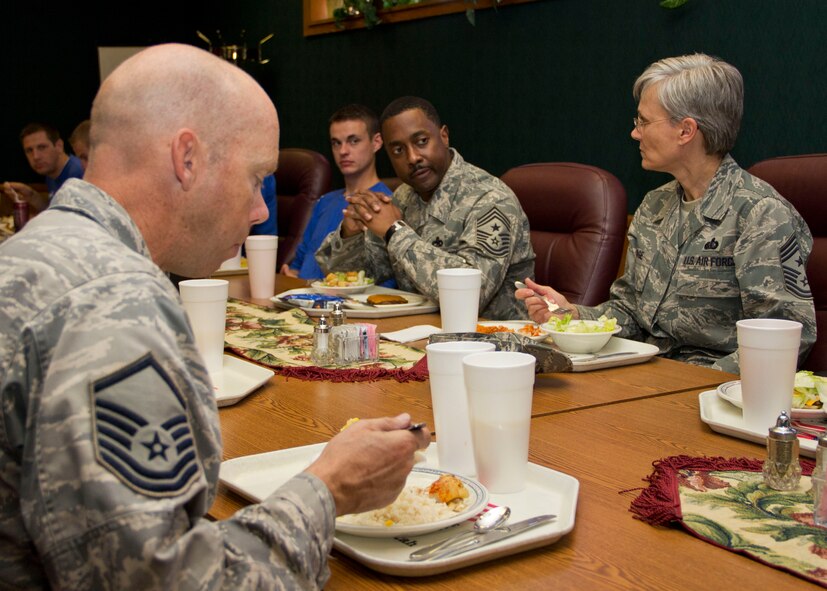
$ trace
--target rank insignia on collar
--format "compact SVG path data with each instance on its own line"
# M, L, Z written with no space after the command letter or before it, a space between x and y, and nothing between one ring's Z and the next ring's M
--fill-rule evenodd
M785 289L793 295L801 299L812 299L812 293L805 272L805 263L795 236L791 236L781 248L779 253L784 276Z
M125 484L138 493L154 497L172 497L185 492L201 473L184 400L167 374L150 353L138 360L93 383L92 390L94 420L93 429L96 457L99 463Z

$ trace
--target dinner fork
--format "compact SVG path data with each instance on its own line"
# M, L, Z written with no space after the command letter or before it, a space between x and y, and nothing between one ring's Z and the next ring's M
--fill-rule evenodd
M570 308L563 308L558 305L543 295L537 294L535 291L535 296L539 298L545 302L550 312L559 314L568 313L574 311ZM521 289L529 289L526 284L520 281L515 281L514 284L516 288Z

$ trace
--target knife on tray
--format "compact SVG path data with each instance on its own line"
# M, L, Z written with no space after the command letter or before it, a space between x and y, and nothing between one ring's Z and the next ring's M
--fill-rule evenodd
M444 550L431 554L428 547L412 552L409 559L413 561L420 561L452 557L465 552L491 544L516 535L550 521L556 519L556 515L550 515L537 516L512 524L499 527L489 532L476 535L459 543L448 546Z

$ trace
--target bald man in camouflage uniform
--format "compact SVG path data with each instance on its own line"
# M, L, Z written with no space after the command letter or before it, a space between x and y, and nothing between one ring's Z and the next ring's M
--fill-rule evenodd
M90 161L85 180L68 181L48 208L0 248L0 587L19 589L320 589L329 577L327 563L337 515L383 506L393 500L403 486L417 448L426 446L429 435L408 432L409 416L362 421L330 440L318 460L259 504L248 506L226 521L212 522L203 517L214 502L222 453L218 415L212 386L178 295L164 271L190 276L206 276L235 251L252 225L268 217L260 191L261 180L275 168L278 149L278 121L274 107L262 89L241 70L204 51L188 46L166 45L148 49L123 63L103 84L93 106Z
M448 145L448 132L430 103L415 97L402 97L389 105L382 116L383 141L396 173L405 183L397 189L391 199L376 193L364 192L347 197L350 203L341 226L327 237L317 253L317 260L324 271L363 269L378 281L395 278L400 289L419 293L438 300L436 273L438 269L467 267L482 270L479 315L491 319L526 318L525 308L517 305L513 282L533 275L535 255L531 246L528 220L513 192L496 177L464 161L460 154Z
M728 63L702 54L663 59L651 65L635 82L634 93L639 102L631 138L638 140L644 168L671 173L676 179L647 194L631 222L625 272L612 284L609 301L594 307L574 306L573 316L590 320L604 314L615 317L622 328L619 336L655 344L666 357L739 373L736 321L746 318L778 318L802 322L800 360L804 359L817 338L814 306L805 271L813 240L808 227L795 208L766 183L742 170L729 154L738 134L743 108L743 83L740 73ZM529 289L517 291L535 321L545 322L551 314L536 294L546 295L563 307L571 306L556 290L527 281Z

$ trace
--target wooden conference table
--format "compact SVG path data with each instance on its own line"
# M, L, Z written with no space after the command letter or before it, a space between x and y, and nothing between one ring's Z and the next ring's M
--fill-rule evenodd
M574 530L550 546L444 574L421 578L402 578L381 574L335 552L330 561L332 576L326 589L638 589L743 589L765 587L784 589L810 586L806 581L703 542L681 530L653 527L634 519L627 509L636 492L619 492L642 486L653 461L670 455L764 457L762 446L714 433L699 419L698 394L736 376L656 357L642 364L581 373L538 375L532 412L530 458L532 462L569 474L581 482ZM392 379L369 383L335 383L274 377L263 387L235 405L220 410L225 459L327 441L349 418L391 415L405 411L433 426L428 382L399 383ZM246 500L222 486L209 516L221 520L247 504ZM419 324L440 325L438 314L381 319L376 322L384 332ZM250 299L246 276L230 276L230 296L266 305L270 302ZM304 285L301 281L278 277L276 292Z

